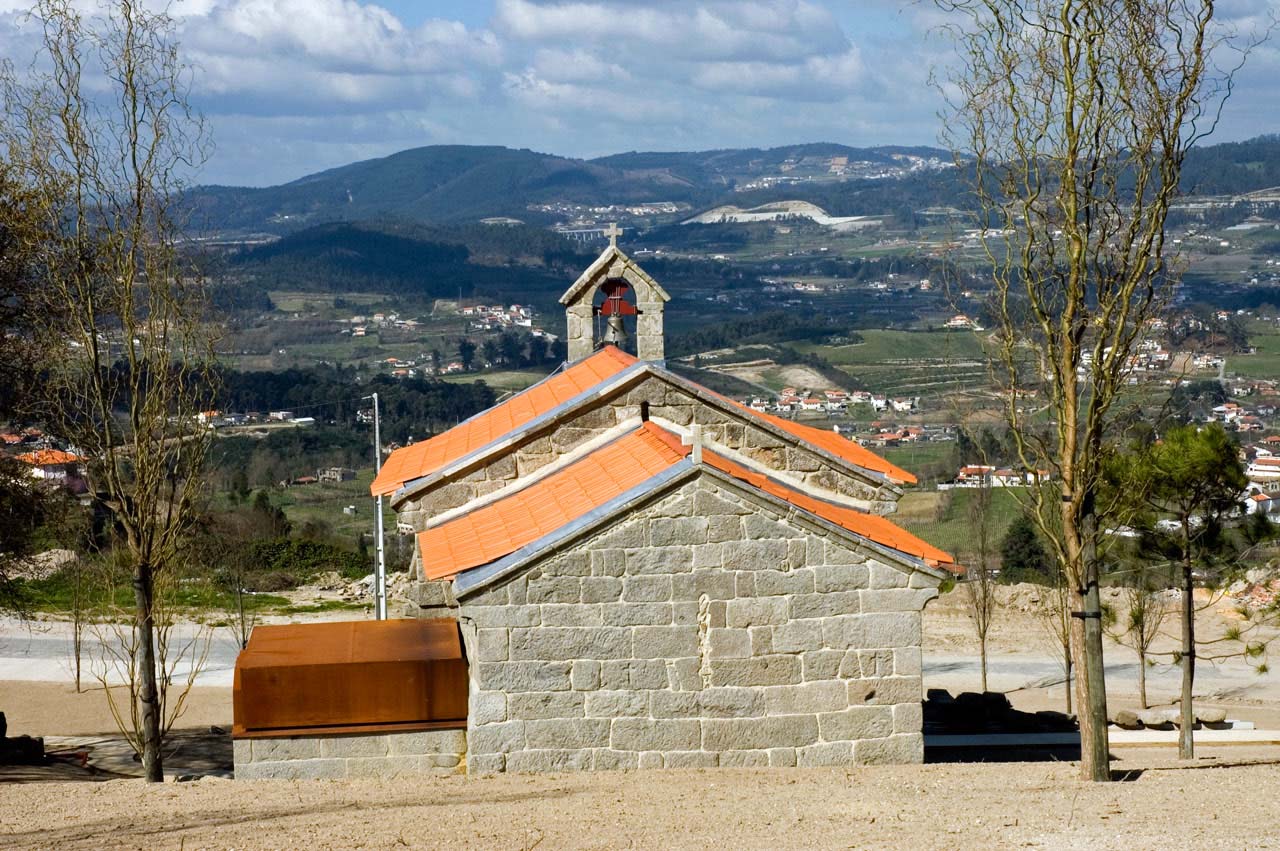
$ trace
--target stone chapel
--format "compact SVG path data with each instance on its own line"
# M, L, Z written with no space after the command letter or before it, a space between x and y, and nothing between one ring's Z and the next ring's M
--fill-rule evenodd
M922 761L921 610L954 565L952 558L887 519L912 475L838 434L749 409L666 369L662 320L670 295L612 242L564 294L569 361L552 375L448 431L390 454L373 486L416 532L412 617L454 619L460 629L467 672L465 767L472 772L708 766L846 765Z

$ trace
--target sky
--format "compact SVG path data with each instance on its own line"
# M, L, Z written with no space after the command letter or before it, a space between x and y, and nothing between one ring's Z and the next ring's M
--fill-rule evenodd
M427 144L491 144L589 158L629 150L693 150L828 141L856 146L938 144L943 101L929 80L951 60L951 42L937 29L941 16L927 0L385 0L178 0L169 10L177 18L181 52L194 69L192 99L207 121L214 148L197 181L233 185L274 185L331 167ZM1280 35L1252 53L1214 139L1227 142L1280 131ZM17 10L25 0L0 0L0 52L14 58L34 48L33 35ZM1248 33L1280 9L1280 0L1222 0L1218 15L1227 24Z

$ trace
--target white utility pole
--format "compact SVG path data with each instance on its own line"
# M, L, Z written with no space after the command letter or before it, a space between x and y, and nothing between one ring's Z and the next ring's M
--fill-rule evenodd
M378 621L387 619L387 599L384 536L383 495L377 495L376 502L375 542L375 617ZM375 477L381 471L380 411L378 395L375 391L371 396L373 404L375 433L374 437L375 449Z

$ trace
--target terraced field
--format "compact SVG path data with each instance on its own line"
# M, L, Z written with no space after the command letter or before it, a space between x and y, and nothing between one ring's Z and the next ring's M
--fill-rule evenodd
M974 525L970 509L976 491L971 489L956 489L948 491L910 491L903 496L892 520L930 543L963 559L968 557L975 545ZM1023 509L1016 489L993 489L989 518L990 538L988 542L996 554L1009 526Z
M1275 331L1273 326L1268 327L1259 322L1250 329L1250 344L1256 349L1254 354L1231 355L1227 358L1226 369L1227 373L1251 378L1266 379L1280 378L1280 332Z
M943 331L862 330L863 342L839 346L797 343L794 347L798 350L816 353L851 375L859 385L878 392L900 396L940 397L952 393L984 388L989 385L989 375L980 338L971 332Z

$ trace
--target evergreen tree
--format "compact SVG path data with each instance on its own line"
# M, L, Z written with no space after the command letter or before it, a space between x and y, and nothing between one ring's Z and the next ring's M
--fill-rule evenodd
M469 371L473 367L477 347L475 343L467 338L460 338L458 342L458 347L459 359L464 369Z
M1241 528L1242 533L1249 544L1254 545L1272 539L1276 534L1276 526L1270 519L1265 512L1259 511L1250 513Z
M498 343L499 352L503 363L510 367L519 367L524 348L522 339L517 335L509 331L501 333Z
M535 366L543 364L547 359L548 349L546 340L543 337L531 336L528 343L529 361Z
M259 490L255 493L252 505L253 511L269 524L272 531L272 537L283 538L288 536L291 530L291 524L282 509L278 506L273 505L266 490Z
M1027 581L1043 584L1049 581L1051 573L1050 559L1031 518L1025 514L1021 514L1010 526L1001 543L1002 568L1001 575L1004 580L1012 582Z

